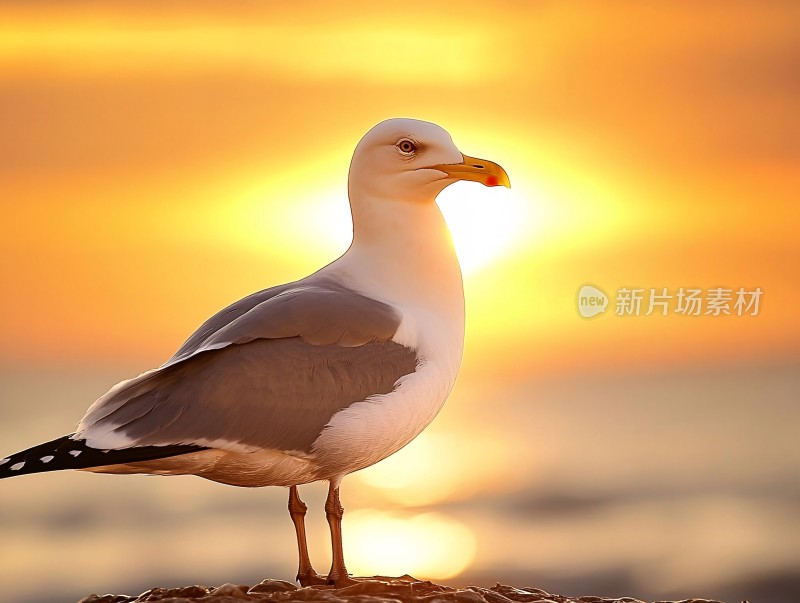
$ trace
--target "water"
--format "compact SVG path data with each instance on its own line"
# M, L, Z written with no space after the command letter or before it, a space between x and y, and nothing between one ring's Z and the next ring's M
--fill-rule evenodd
M396 456L344 482L345 544L351 571L358 573L409 572L457 585L506 583L568 594L628 595L646 599L705 597L733 601L796 602L800 589L800 446L798 442L800 374L795 363L707 368L616 375L461 379L444 412L424 436ZM0 599L40 603L75 600L91 592L139 592L155 585L254 583L265 577L291 579L295 571L295 552L284 489L238 490L191 477L106 476L61 472L0 481ZM134 372L126 366L103 370L7 369L0 380L0 440L5 453L69 432L90 402L116 381ZM324 570L329 559L321 483L302 489L309 506L310 545L317 569Z

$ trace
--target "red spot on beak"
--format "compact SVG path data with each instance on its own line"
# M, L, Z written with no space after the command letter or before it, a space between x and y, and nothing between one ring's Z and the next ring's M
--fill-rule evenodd
M493 187L498 185L499 181L497 177L493 175L489 175L487 178L486 182L487 186Z

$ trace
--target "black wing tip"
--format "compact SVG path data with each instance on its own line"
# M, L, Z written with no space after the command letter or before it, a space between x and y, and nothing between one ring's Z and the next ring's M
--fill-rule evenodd
M55 459L54 452L70 440L71 435L67 435L13 454L5 458L0 459L0 479L19 475L57 470L64 467L59 467L60 463L52 463Z
M0 459L0 479L28 474L73 469L79 469L152 460L180 455L204 450L204 447L192 445L180 445L135 447L117 450L102 450L89 447L84 440L74 439L74 433L30 448Z

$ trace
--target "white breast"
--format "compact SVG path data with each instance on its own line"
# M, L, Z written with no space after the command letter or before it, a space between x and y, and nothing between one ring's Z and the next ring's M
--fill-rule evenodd
M417 371L401 378L395 390L388 394L372 396L362 402L356 403L335 415L314 444L312 456L318 469L317 479L334 479L374 464L398 451L420 434L441 410L454 383L460 366L463 344L463 323L445 320L432 313L407 311L394 339L398 343L415 348L418 355Z

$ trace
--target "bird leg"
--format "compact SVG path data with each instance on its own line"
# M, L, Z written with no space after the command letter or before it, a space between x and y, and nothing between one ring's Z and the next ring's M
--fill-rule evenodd
M344 561L341 526L344 509L341 505L339 497L339 486L331 482L327 499L325 505L326 516L330 527L332 547L332 564L327 579L328 584L332 584L339 588L358 583L349 576Z
M298 573L296 578L303 587L318 584L327 584L326 578L318 575L314 570L311 564L308 550L304 520L307 511L307 507L300 498L298 491L296 486L291 486L289 494L288 509L296 531L298 545L299 561Z

